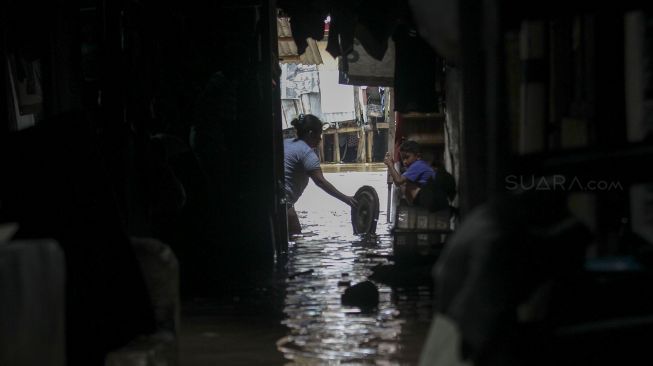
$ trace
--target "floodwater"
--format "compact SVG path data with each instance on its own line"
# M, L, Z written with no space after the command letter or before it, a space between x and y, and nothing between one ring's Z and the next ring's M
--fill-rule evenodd
M375 236L365 237L354 235L352 230L350 208L310 183L295 207L303 227L303 234L294 238L289 244L287 268L286 293L283 308L285 319L281 322L287 329L286 335L277 341L277 349L283 353L288 365L323 365L336 364L359 365L416 365L432 316L432 290L428 283L399 287L373 281L379 290L379 304L375 310L364 312L358 307L341 305L341 297L348 283L352 285L369 279L374 266L392 264L392 241L386 216L388 193L387 174L384 164L323 166L324 175L334 186L347 195L352 195L363 185L372 186L377 192L380 203L379 219Z

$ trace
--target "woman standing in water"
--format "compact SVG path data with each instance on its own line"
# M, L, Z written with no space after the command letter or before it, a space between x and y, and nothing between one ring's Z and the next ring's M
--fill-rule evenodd
M332 196L352 207L356 205L355 199L342 193L326 180L321 170L319 158L313 149L318 146L322 138L322 122L316 116L309 114L301 114L290 123L295 127L297 137L284 140L285 189L287 204L288 231L291 235L301 233L301 226L294 206L308 184L309 176L316 185Z

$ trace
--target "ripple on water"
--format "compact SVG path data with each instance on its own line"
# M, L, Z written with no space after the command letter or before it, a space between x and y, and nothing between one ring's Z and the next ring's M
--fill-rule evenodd
M288 328L287 335L277 342L277 347L289 361L288 365L313 365L336 364L359 365L406 365L408 360L415 360L417 355L409 354L421 345L412 345L412 349L407 349L408 339L414 343L416 333L425 333L432 315L432 292L428 286L413 288L392 288L377 282L379 293L378 309L366 313L357 307L342 306L340 299L346 288L345 283L355 284L367 280L374 266L390 263L388 257L392 252L392 241L385 218L385 206L386 172L370 171L343 174L337 173L325 173L326 178L346 194L352 194L362 185L372 185L379 194L381 211L376 235L358 236L353 234L349 209L311 185L307 189L296 206L304 231L302 235L294 237L289 247L287 268L288 274L297 274L287 279L284 309L285 319L282 323Z

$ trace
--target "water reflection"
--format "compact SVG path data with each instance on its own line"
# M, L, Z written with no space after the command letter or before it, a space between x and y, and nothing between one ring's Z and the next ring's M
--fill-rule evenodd
M377 235L364 237L353 235L349 208L311 184L295 206L303 226L303 234L290 243L288 259L288 274L284 312L287 318L283 322L288 328L287 335L277 342L277 347L289 361L289 365L345 364L406 365L415 364L431 317L431 291L428 286L413 288L393 288L377 282L379 293L379 306L374 312L364 313L357 307L342 306L340 299L348 283L354 284L367 280L373 266L390 263L388 257L392 252L392 243L385 214L387 199L387 183L385 170L376 165L364 167L354 172L325 172L326 178L345 194L353 195L361 185L370 185L376 189L380 200L380 211Z
M387 168L383 163L376 163L354 164L344 164L328 163L324 163L320 165L324 173L339 172L386 172Z

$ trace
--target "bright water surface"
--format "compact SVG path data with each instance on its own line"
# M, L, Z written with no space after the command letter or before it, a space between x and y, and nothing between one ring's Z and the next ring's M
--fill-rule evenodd
M352 285L368 279L375 265L391 263L387 256L392 254L392 240L386 218L388 184L386 170L384 164L371 164L346 168L324 165L325 178L346 195L352 195L363 185L372 186L377 192L381 204L376 236L365 238L353 234L349 207L318 188L311 182L295 206L303 228L303 235L297 237L289 244L288 273L284 311L286 318L283 323L287 328L286 336L278 340L277 347L288 361L287 365L415 365L432 316L432 289L427 285L393 288L382 283L375 283L379 290L379 306L374 312L362 313L358 307L343 306L340 299L346 288L342 283L349 280Z

